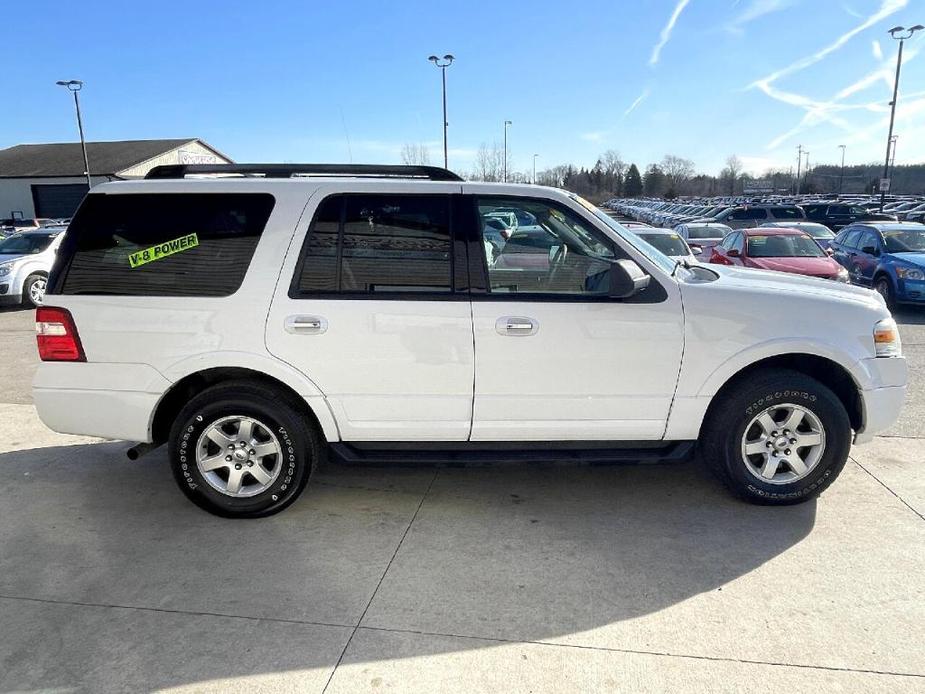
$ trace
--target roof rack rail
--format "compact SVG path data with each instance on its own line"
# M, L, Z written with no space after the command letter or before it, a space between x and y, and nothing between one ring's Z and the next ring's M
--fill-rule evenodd
M424 179L435 181L463 181L460 176L444 168L431 166L344 164L179 164L154 166L146 175L145 179L182 179L189 175L218 175L275 178L286 178L304 176L327 176Z

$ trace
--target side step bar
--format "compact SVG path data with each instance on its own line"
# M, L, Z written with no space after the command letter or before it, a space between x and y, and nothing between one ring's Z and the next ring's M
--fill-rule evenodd
M696 441L671 442L637 442L633 445L626 442L604 442L600 445L588 444L576 446L571 442L564 446L561 442L472 443L421 443L417 444L369 442L333 443L329 445L331 456L338 462L345 464L401 466L418 465L465 467L470 466L539 463L543 464L580 465L631 463L652 463L682 461L692 457Z

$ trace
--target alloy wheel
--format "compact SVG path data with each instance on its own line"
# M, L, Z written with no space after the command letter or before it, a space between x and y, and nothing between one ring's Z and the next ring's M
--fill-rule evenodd
M746 427L741 444L741 454L747 470L761 482L778 485L795 482L809 475L821 460L826 444L825 430L819 418L810 410L800 405L788 403L769 407L753 418Z
M220 493L237 498L252 497L265 491L276 481L282 467L282 449L277 438L268 426L256 419L245 416L229 416L215 421L205 429L198 439L196 450L196 464L205 481Z

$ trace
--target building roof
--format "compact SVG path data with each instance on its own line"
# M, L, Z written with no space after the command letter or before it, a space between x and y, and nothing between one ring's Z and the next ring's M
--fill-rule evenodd
M23 144L0 150L0 178L19 178L53 176L84 176L84 165L80 142L71 143ZM137 140L106 142L86 142L91 174L96 175L112 175L196 140L196 138Z

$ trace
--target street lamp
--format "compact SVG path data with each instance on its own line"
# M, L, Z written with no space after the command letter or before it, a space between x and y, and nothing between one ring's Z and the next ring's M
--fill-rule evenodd
M504 120L504 146L503 169L503 182L507 182L508 168L508 154L507 137L508 127L512 124L512 120Z
M841 167L840 171L838 193L840 197L843 189L843 184L845 161L845 157L846 145L843 144L838 146L842 150L841 159Z
M447 117L446 86L446 68L454 62L454 55L447 54L441 59L434 55L429 56L428 60L434 63L434 65L441 69L442 77L442 93L443 115L443 130L444 152L444 168L448 168L447 128L448 124Z
M907 29L901 26L894 27L888 31L892 39L899 40L899 46L894 83L893 98L890 103L891 111L883 176L884 181L889 179L890 156L895 114L904 41L912 37L914 33L925 28L920 24ZM882 212L885 203L886 189L882 182L881 189L880 211Z
M536 183L536 160L539 155L535 153L533 156L533 179L532 181L535 186Z
M89 190L91 186L91 178L83 129L78 94L84 83L79 80L73 80L63 81L56 81L56 85L65 87L73 93L77 117L78 126L83 156L85 168L85 173Z

